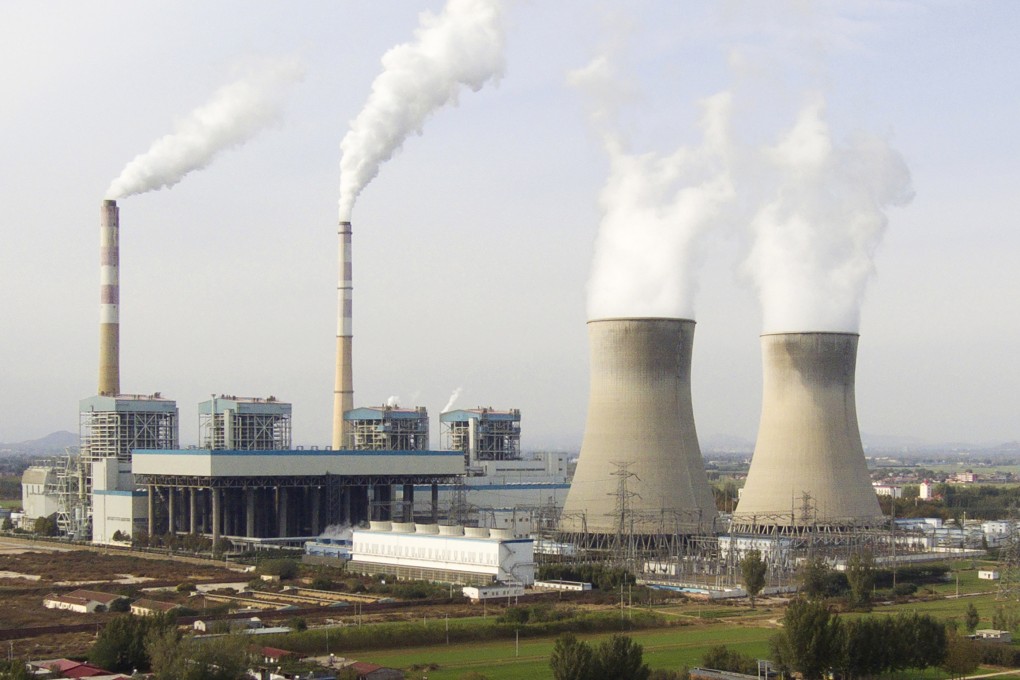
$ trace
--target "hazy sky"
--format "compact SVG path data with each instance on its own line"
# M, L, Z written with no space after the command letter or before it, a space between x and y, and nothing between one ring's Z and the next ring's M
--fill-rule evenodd
M862 431L940 441L998 442L1020 438L1020 235L1017 221L1020 145L1020 6L1013 2L597 2L579 1L509 3L506 14L506 72L497 84L460 94L458 106L438 111L363 191L353 212L355 402L377 405L396 395L404 406L425 405L433 415L433 445L438 446L438 412L456 388L463 388L457 405L521 408L525 448L580 446L587 401L586 288L610 163L585 95L567 76L605 55L623 86L615 93L612 126L632 154L666 154L701 140L699 101L726 90L733 94L733 133L749 149L777 144L809 97L821 95L834 140L876 133L905 159L916 195L908 206L891 207L861 311L857 393ZM326 445L330 435L336 314L336 231L341 139L365 102L385 51L412 38L421 10L441 10L442 2L6 2L0 9L0 202L3 208L0 254L0 442L34 438L58 429L77 430L77 401L96 392L98 317L98 213L106 189L125 165L246 69L267 59L300 59L306 75L284 101L282 120L171 188L122 199L121 210L121 386L126 393L161 393L178 401L183 445L197 441L197 404L213 393L276 397L293 402L295 444ZM744 226L715 229L696 262L693 398L702 441L727 433L753 440L759 414L761 306L744 264L750 249Z

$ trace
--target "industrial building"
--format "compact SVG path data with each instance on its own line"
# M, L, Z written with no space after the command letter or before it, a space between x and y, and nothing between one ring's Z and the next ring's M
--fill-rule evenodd
M382 450L423 451L429 449L429 423L427 409L423 407L407 409L385 405L377 408L357 408L344 413L343 418L346 425L349 448L356 450Z
M135 450L132 466L136 484L148 488L148 533L182 532L206 534L216 541L225 536L236 542L299 543L322 532L328 525L361 523L374 519L412 519L413 485L425 485L438 495L437 485L463 473L459 452L429 451L380 451L278 450L268 451L181 449L177 450Z
M352 540L352 558L347 569L370 574L392 574L402 579L419 579L473 585L484 585L497 582L506 584L531 585L535 579L533 539L514 537L510 531L453 525L372 522L368 530L354 530Z
M291 404L282 402L271 396L265 399L219 395L199 404L198 409L200 422L199 431L199 447L215 450L275 450L291 448ZM143 446L135 448L164 448Z

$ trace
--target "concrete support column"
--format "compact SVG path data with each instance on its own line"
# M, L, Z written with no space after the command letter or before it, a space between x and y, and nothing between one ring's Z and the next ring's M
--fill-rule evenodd
M403 484L403 522L411 522L414 518L414 484Z
M250 538L256 536L256 522L255 489L251 488L245 488L244 493L246 504L246 520L245 522L246 536Z
M175 520L175 503L176 489L168 486L167 491L168 500L167 504L168 508L167 531L168 534L174 534L176 525Z
M189 488L189 520L190 524L189 528L191 534L197 534L197 501L196 496L197 490L194 488Z
M155 531L155 497L156 493L155 486L150 483L147 487L147 492L148 496L147 500L148 506L148 532L150 537L154 535Z
M313 535L317 535L321 532L320 523L320 516L321 500L322 496L320 487L311 488L311 532Z
M431 517L432 523L438 523L438 518L439 492L437 483L433 482L431 485Z
M282 538L288 536L288 521L289 517L288 508L288 489L285 487L280 487L278 491L278 536Z
M210 488L212 512L211 511L212 537L215 549L218 542L221 536L221 524L222 520L221 497L220 489L216 488Z

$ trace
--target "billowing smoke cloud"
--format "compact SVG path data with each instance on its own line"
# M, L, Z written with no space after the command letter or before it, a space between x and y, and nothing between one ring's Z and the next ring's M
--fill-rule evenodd
M220 151L244 144L265 127L281 118L286 93L290 86L303 78L303 69L296 60L289 59L272 63L217 91L209 102L195 110L176 125L176 131L157 140L146 153L136 156L112 183L106 193L106 198L115 199L175 185L189 173L206 167Z
M703 143L697 148L682 147L669 155L628 153L619 135L612 131L612 104L619 89L607 59L603 57L570 76L571 83L592 95L596 102L592 117L601 134L610 163L609 176L599 198L602 214L588 289L588 315L589 319L636 316L693 318L697 263L703 236L723 220L725 207L735 196L726 162L731 95L723 92L701 101Z
M446 405L442 408L441 413L445 413L450 411L453 407L460 396L463 388L458 386L452 393Z
M907 204L913 197L910 173L903 159L883 140L873 135L859 134L844 144L835 143L825 117L825 104L821 95L815 95L799 114L795 124L776 145L763 150L761 179L774 178L777 183L773 193L750 220L753 243L746 266L761 296L764 332L825 331L857 332L859 325L859 311L867 281L873 269L873 256L887 225L886 207Z
M386 402L386 406L393 408L397 407L399 404L399 396L395 395L392 395L387 398Z
M365 106L352 123L341 144L340 219L349 220L354 203L363 188L377 175L380 165L390 159L412 132L420 133L426 119L435 111L446 105L455 104L463 86L477 92L490 80L500 78L504 69L504 35L500 3L496 0L449 0L439 16L423 11L414 41L393 47L382 57L383 71L375 80Z

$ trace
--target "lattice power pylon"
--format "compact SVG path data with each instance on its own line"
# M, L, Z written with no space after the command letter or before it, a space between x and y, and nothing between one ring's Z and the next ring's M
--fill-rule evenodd
M1000 548L999 559L999 584L996 599L1002 601L1020 601L1020 532L1018 528L1017 511L1014 505L1008 513L1009 531L1006 539Z

